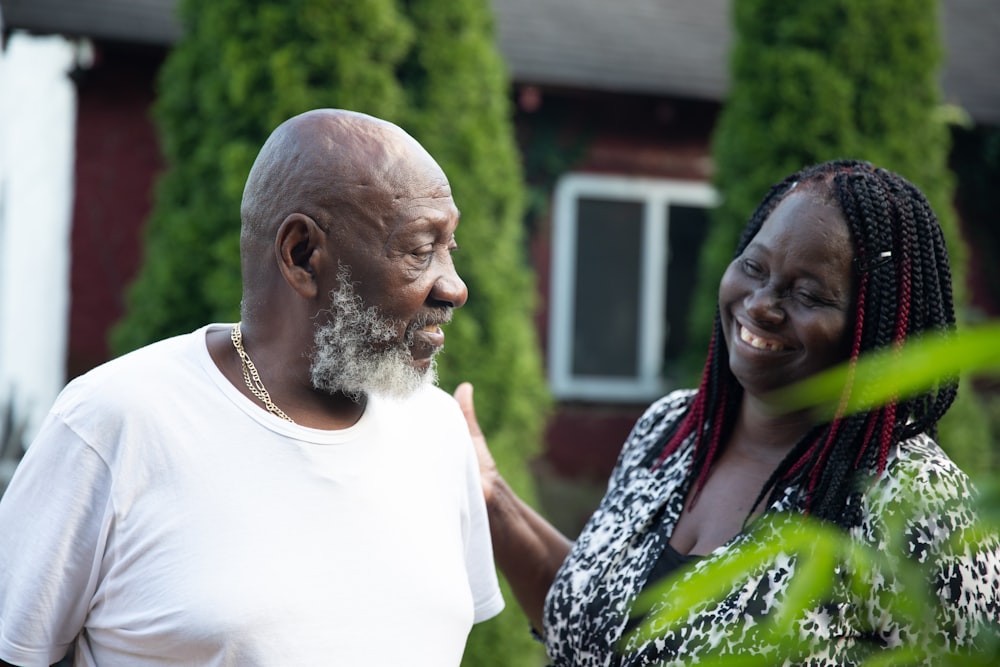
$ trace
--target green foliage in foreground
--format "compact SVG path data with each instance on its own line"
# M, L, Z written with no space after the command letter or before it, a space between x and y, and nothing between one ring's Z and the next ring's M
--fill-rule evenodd
M681 570L645 593L636 606L637 611L649 611L657 600L667 599L671 602L648 616L634 632L649 638L679 627L686 619L689 608L722 599L752 574L770 568L779 556L789 556L796 563L786 595L770 616L752 621L754 632L747 632L742 623L726 629L726 656L717 653L702 657L697 664L724 667L763 667L774 664L775 654L764 655L756 648L762 645L777 647L779 658L799 662L808 658L805 648L795 640L799 626L819 601L828 599L844 572L851 573L850 588L863 599L870 585L865 573L892 570L896 584L889 611L891 617L915 629L918 636L934 637L940 630L934 622L936 596L930 586L935 576L917 560L894 560L888 553L904 553L906 537L900 528L882 550L852 542L844 532L823 522L799 516L768 515L758 520L749 530L760 529L774 539L745 542L705 568L691 573ZM862 664L868 667L932 663L957 667L996 665L1000 655L1000 619L993 619L974 648L934 657L913 644L885 649L873 648ZM979 499L981 521L969 531L952 537L956 554L972 550L1000 533L1000 486L990 482ZM749 638L741 649L738 637Z
M907 343L898 350L884 350L861 358L856 365L842 364L815 375L799 383L776 391L772 397L786 410L795 411L807 408L816 409L823 420L830 420L838 410L846 415L870 409L898 398L905 398L935 386L941 378L953 377L973 371L984 372L1000 372L1000 321L964 330L949 336L928 337ZM849 396L844 397L845 387L852 387Z
M764 529L773 539L746 542L723 558L690 575L680 571L645 595L636 608L649 611L656 600L668 599L670 604L647 617L636 631L654 637L682 623L690 607L721 599L746 577L770 565L779 554L791 555L797 563L787 595L778 610L756 627L751 636L736 627L727 629L727 640L745 635L778 647L784 657L801 658L802 647L792 640L792 629L816 603L830 593L841 572L864 573L875 570L892 571L900 586L891 601L890 614L932 634L935 597L929 583L935 576L916 560L888 560L889 553L905 553L903 530L890 531L890 544L878 550L851 541L845 533L827 524L806 518L769 514L751 525L750 530ZM819 419L828 419L838 408L845 413L863 410L936 385L940 379L965 372L1000 374L1000 321L959 334L909 343L899 350L866 356L853 368L842 365L775 393L788 409L816 408ZM954 554L1000 536L1000 475L978 479L979 495L975 500L978 522L963 534L952 536ZM1000 663L1000 618L993 619L975 650L935 657L933 664L958 667L995 665ZM873 652L863 664L867 667L926 663L928 656L911 646ZM770 665L774 657L763 658L750 642L738 656L713 655L698 664L724 667ZM864 576L851 580L851 584L864 598ZM853 390L844 402L844 389L850 382Z
M1000 372L1000 321L962 329L949 336L930 336L909 341L903 347L866 355L855 367L845 364L829 369L800 383L777 391L774 398L789 411L807 408L816 411L818 419L829 420L838 410L848 414L887 402L897 396L904 397L933 386L942 377L964 377L957 399L939 425L940 444L954 461L966 471L1000 470L1000 455L989 434L995 427L989 423L989 404L981 402L980 397L970 389L968 379L976 374ZM846 397L844 388L851 386L851 392Z

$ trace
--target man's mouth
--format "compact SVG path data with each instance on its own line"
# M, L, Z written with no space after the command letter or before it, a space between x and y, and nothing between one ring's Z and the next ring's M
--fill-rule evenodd
M435 324L430 324L419 328L415 333L414 340L415 344L419 341L434 347L439 347L443 346L445 336L439 325Z
M450 313L443 317L435 317L433 321L416 322L407 338L409 345L411 356L416 360L429 358L435 355L444 346L445 335L440 325L450 320Z
M767 351L781 351L787 348L783 344L777 341L758 336L752 333L745 327L740 324L739 333L740 339L755 349Z

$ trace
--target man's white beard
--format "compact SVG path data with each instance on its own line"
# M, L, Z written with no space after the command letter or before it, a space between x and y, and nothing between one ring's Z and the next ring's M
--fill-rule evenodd
M348 271L342 267L340 275L340 287L330 292L332 305L329 311L329 323L318 326L314 335L315 349L311 361L311 382L315 388L331 393L342 393L357 401L365 394L372 393L401 398L411 395L424 385L437 383L436 361L432 358L426 370L413 367L410 349L415 331L425 324L418 319L408 327L402 340L396 340L400 322L382 316L377 307L366 307L353 288Z

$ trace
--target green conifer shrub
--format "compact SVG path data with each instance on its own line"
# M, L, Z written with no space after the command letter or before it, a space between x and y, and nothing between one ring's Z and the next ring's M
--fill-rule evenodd
M863 159L903 175L925 193L940 218L951 256L957 309L965 305L966 252L952 205L954 178L948 168L950 137L938 79L943 57L938 0L832 0L828 2L797 2L790 0L732 0L733 41L730 59L731 86L714 134L712 148L716 167L715 184L722 196L703 251L686 367L699 372L717 302L717 287L744 224L771 184L807 165L837 158ZM942 424L942 445L964 466L983 461L981 449L990 441L986 419L968 386Z
M461 215L455 264L469 288L469 300L448 326L446 347L438 368L443 387L455 387L462 379L474 382L478 416L500 468L513 488L530 501L534 496L526 462L537 452L549 400L541 369L542 363L533 323L536 295L533 275L526 262L523 218L525 191L512 123L506 68L493 42L493 14L488 0L410 0L406 5L420 43L402 69L399 77L410 99L403 125L423 143L447 173ZM462 665L473 667L488 665L526 667L543 664L543 648L529 634L529 623L503 581L507 609L496 619L474 626Z

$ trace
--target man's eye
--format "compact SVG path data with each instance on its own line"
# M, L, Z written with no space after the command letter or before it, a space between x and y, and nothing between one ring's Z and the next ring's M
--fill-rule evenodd
M412 251L409 255L413 258L418 262L422 263L426 263L430 261L433 256L434 252L433 248L429 249L424 249Z

